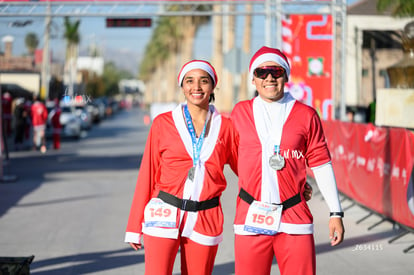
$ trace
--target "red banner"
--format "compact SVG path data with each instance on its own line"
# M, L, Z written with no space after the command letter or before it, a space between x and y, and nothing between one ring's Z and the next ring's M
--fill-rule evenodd
M332 45L333 41L332 22L332 17L329 15L292 15L282 21L283 29L282 35L283 43L283 49L288 55L292 67L290 81L287 86L293 96L306 104L315 108L324 120L332 119Z
M414 199L412 194L414 186L413 172L414 158L414 134L403 128L388 128L376 127L371 124L364 124L335 121L324 121L324 129L332 156L332 160L339 191L361 204L403 225L414 228Z

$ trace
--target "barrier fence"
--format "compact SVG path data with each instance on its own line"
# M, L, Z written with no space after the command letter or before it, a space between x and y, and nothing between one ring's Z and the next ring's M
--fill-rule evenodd
M414 133L404 128L377 127L372 124L353 123L338 121L323 121L323 125L328 144L332 157L332 161L339 191L359 204L377 213L410 229L414 229L414 174L413 170L414 162Z

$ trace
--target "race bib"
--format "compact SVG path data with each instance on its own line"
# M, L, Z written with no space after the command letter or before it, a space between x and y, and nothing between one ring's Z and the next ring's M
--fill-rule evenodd
M278 232L281 220L282 209L283 207L282 205L278 205L257 201L253 201L249 208L246 218L244 229L246 231L258 234L274 235Z
M177 218L177 208L171 205L166 203L158 198L152 198L146 206L144 211L145 227L162 227L175 228L177 223L176 216Z

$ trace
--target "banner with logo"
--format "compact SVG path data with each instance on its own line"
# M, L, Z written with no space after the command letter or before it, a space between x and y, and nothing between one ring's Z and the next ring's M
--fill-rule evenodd
M333 115L332 88L332 47L333 43L332 16L328 15L292 15L285 17L282 21L282 48L291 62L291 76L287 87L294 97L304 103L315 108L324 120L332 119Z
M337 121L324 121L323 125L332 157L332 161L339 191L348 196L360 204L403 225L414 228L414 199L413 195L414 183L414 174L413 170L414 162L414 133L403 128L394 128L376 127L371 124L352 123Z

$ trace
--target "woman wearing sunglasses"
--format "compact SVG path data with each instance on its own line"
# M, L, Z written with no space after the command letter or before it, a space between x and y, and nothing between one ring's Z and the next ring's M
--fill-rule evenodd
M238 103L232 111L231 118L240 137L238 155L239 162L238 171L240 192L238 196L234 228L235 232L235 275L269 275L274 255L276 257L281 274L285 275L296 274L315 274L316 270L312 215L303 196L303 191L306 184L306 172L307 166L312 169L318 186L330 209L329 234L331 245L335 246L342 242L344 231L342 220L343 215L329 153L318 114L314 109L294 99L284 88L290 74L290 65L285 55L278 49L263 47L255 53L250 62L249 73L258 94L255 98Z
M223 240L223 214L219 199L226 186L223 170L225 164L230 164L233 171L237 172L237 137L230 120L221 116L210 102L214 99L214 89L217 84L217 76L215 70L207 61L195 60L185 63L178 75L178 84L181 88L186 100L172 111L161 114L154 119L149 134L138 177L126 231L125 239L136 251L142 247L141 240L142 234L145 246L145 275L171 274L178 249L180 249L181 263L181 274L190 274L199 275L212 273L218 245Z

